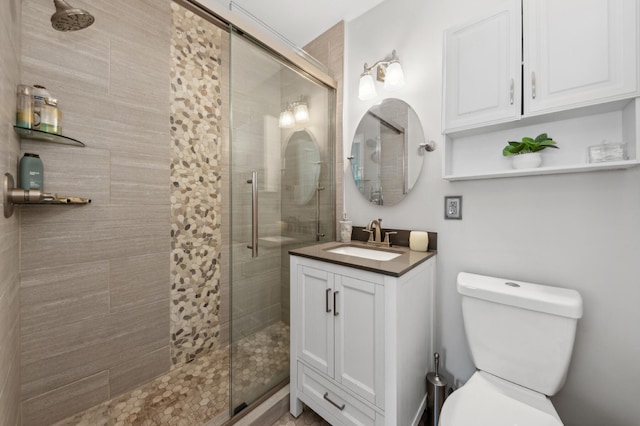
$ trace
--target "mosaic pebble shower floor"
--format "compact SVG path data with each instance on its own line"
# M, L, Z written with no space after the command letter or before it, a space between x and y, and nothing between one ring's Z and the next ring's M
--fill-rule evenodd
M202 425L213 419L218 419L214 423L221 424L228 419L229 405L229 350L225 348L200 357L190 363L177 368L137 389L112 399L83 412L56 423L55 426L113 426L136 425L148 426L167 425L190 426ZM237 400L242 400L242 394L250 395L254 388L263 386L269 378L281 371L288 371L289 359L289 327L281 322L272 325L253 335L245 338L233 345L234 361L243 367L241 372L234 380L234 390Z

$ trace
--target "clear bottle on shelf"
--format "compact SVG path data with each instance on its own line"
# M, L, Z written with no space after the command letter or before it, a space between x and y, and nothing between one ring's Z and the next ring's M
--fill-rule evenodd
M31 129L33 126L33 107L32 90L31 86L25 85L18 85L17 88L16 120L16 126L18 126L27 129Z
M41 109L40 117L41 119L40 126L39 130L42 131L54 134L61 134L61 112L58 107L58 100L50 97L47 97Z

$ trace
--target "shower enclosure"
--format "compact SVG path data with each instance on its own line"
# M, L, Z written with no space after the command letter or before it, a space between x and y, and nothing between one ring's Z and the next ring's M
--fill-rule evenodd
M223 363L222 372L228 365L228 374L219 375L218 381L209 385L220 397L223 388L228 388L228 413L231 417L261 399L289 378L289 276L288 249L334 239L335 229L334 153L333 148L335 91L266 46L232 25L185 0L174 3L172 90L172 128L175 135L172 171L175 175L172 203L177 223L174 239L186 235L187 242L177 245L187 249L188 260L174 267L176 279L172 320L173 364ZM177 259L183 259L183 251L177 250Z
M250 40L232 31L230 41L230 181L231 186L230 285L231 307L230 404L232 411L237 413L289 377L289 283L288 250L293 247L331 240L334 236L332 123L333 91L290 66Z

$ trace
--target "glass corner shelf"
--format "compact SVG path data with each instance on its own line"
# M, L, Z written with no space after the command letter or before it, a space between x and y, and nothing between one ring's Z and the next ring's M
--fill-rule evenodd
M85 147L84 143L78 140L65 136L46 132L34 129L30 129L18 126L13 126L15 131L21 138L34 140L55 143L69 145L79 147Z

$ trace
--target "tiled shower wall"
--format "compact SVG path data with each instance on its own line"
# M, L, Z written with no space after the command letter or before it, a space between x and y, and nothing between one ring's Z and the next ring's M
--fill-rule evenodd
M22 143L22 151L39 153L44 162L44 190L61 194L91 197L93 202L86 206L22 206L20 289L22 392L23 424L32 426L48 424L127 391L170 369L169 314L170 205L169 150L170 1L104 1L74 0L73 5L90 11L97 19L94 25L81 31L65 33L54 31L49 20L54 9L51 1L22 0L22 51L23 83L44 85L60 102L64 133L87 143L85 148L30 142Z
M20 425L20 355L19 292L19 212L8 219L0 215L0 397L0 424L8 426ZM7 0L0 2L0 75L0 124L2 122L0 144L0 178L8 172L16 176L20 148L17 136L13 130L12 125L15 121L15 93L20 74L20 44L21 0Z
M222 284L222 272L229 270L221 268L222 254L222 185L229 182L222 176L223 152L226 141L222 122L227 119L227 81L223 69L228 67L228 33L182 7L172 3L171 68L171 236L171 352L172 362L177 365L192 361L196 356L225 345L229 339L221 335L223 323L227 323L226 307L221 304Z

